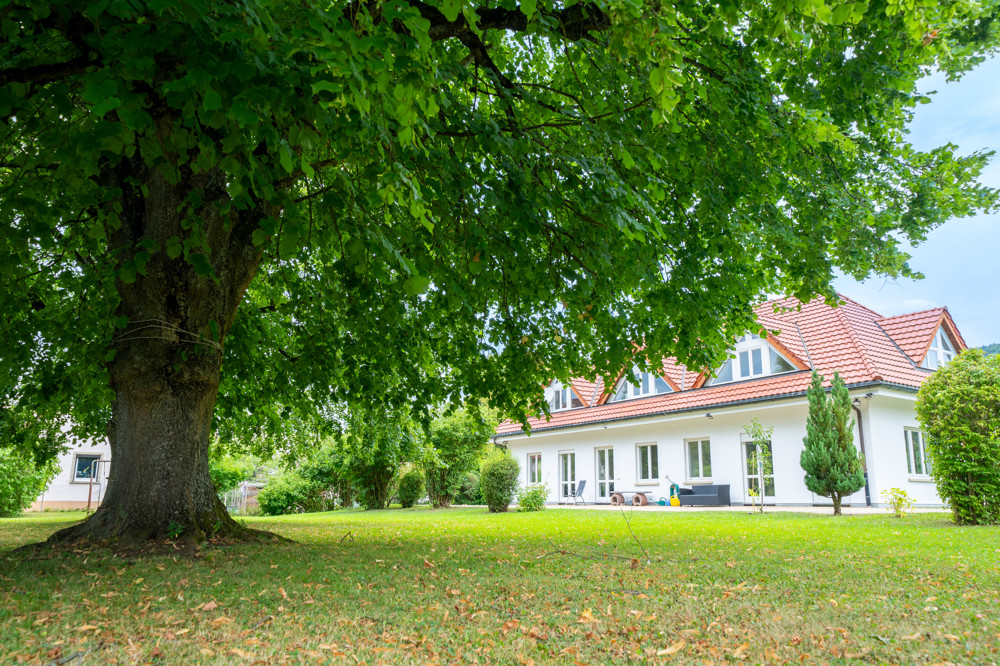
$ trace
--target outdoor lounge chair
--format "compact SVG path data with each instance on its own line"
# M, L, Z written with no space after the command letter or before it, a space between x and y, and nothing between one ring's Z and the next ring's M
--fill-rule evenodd
M576 491L571 497L574 505L578 503L585 504L583 498L583 494L586 483L586 479L578 483L576 487Z

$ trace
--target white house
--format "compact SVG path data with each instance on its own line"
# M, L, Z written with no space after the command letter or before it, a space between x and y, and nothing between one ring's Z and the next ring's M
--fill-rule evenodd
M669 496L669 485L729 484L732 504L751 503L749 491L759 486L746 459L753 448L745 431L753 416L765 427L774 427L770 444L774 473L764 481L767 503L782 505L830 504L830 500L807 490L799 463L808 411L806 393L814 368L830 382L835 370L846 380L855 409L855 444L864 455L869 486L844 501L845 506L883 505L882 490L904 488L920 506L941 506L926 458L925 441L913 408L922 381L966 346L946 307L887 318L845 297L834 309L819 299L801 305L794 299L772 300L756 308L759 320L769 332L766 338L748 334L736 342L728 362L711 372L690 370L667 359L660 374L633 372L633 383L620 377L607 388L603 380L574 379L567 387L556 381L545 391L552 416L530 420L530 435L517 423L506 421L497 428L496 442L506 445L522 466L522 483L547 482L550 502L567 502L585 480L581 499L588 503L610 503L613 491L645 491L654 500Z
M93 441L84 446L73 448L59 456L60 471L47 488L32 505L30 510L36 511L96 508L106 492L111 456L110 445L105 441Z

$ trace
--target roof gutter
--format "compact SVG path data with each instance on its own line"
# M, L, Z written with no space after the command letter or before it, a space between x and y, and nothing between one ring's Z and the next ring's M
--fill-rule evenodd
M574 423L562 425L536 428L534 430L548 432L607 423L641 419L672 414L682 414L733 406L777 401L806 396L808 391L804 390L784 394L716 403L681 409L663 410L637 416L628 416L600 419L583 423ZM848 390L869 387L884 387L897 389L913 393L919 391L915 387L879 380L846 385ZM494 441L499 437L513 437L531 434L521 430L498 434L494 436Z

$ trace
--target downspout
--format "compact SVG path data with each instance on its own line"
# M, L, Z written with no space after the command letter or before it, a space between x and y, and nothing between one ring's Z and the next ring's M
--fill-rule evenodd
M867 466L867 459L865 443L862 424L862 415L859 407L852 402L852 408L857 416L857 424L862 457L865 486L865 491L866 507L872 507L869 482L869 476Z

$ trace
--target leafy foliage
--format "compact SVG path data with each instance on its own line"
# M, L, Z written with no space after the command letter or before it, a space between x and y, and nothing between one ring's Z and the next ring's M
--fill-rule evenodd
M851 400L845 384L837 371L834 375L830 399L823 387L823 377L814 370L808 393L809 408L803 450L800 455L800 464L805 473L804 479L806 487L813 492L822 496L833 498L834 515L840 515L842 499L864 487L864 475L862 461L853 441L853 430L854 422L851 416Z
M914 506L914 502L912 498L906 490L894 487L881 492L883 499L897 518L903 518Z
M981 350L971 349L963 352L931 375L921 386L916 405L917 416L928 436L928 453L932 462L931 473L937 485L938 494L951 508L955 522L961 524L1000 524L1000 355L985 356Z
M1000 354L1000 343L994 343L992 344L985 345L981 347L981 348L986 356Z
M59 467L56 460L51 459L39 465L29 453L8 446L0 448L0 518L15 516L30 506L58 473Z
M465 474L461 483L458 494L455 497L455 502L459 504L470 505L481 505L485 503L482 493L479 475L475 472L470 471Z
M350 413L347 431L339 435L340 444L348 454L347 463L347 473L358 492L361 505L367 509L387 509L396 493L400 468L405 463L421 457L420 442L413 425L405 414L366 410L355 410Z
M918 240L947 218L992 205L994 194L974 184L986 156L958 156L953 145L920 153L906 143L904 124L923 97L914 83L932 65L957 73L972 67L996 43L992 7L975 3L731 3L525 2L519 5L313 2L90 3L23 0L6 5L0 47L0 202L0 301L13 306L0 324L0 384L37 413L70 413L81 432L102 434L113 398L109 380L126 350L140 354L150 338L174 340L177 368L188 367L199 352L225 351L218 407L223 425L254 434L283 432L289 408L308 413L361 396L379 402L433 404L465 390L520 418L538 411L538 386L555 376L616 372L634 362L632 342L643 338L650 358L674 355L694 368L715 366L734 334L754 327L752 304L764 293L826 294L835 268L854 276L909 274L900 244ZM231 289L230 310L197 319L170 308L181 303L200 308L209 286ZM236 254L247 259L240 272L226 271L225 261Z
M549 490L547 484L533 484L518 488L516 495L518 501L517 512L542 511L545 507L545 503L549 495Z
M519 463L511 455L507 449L496 448L482 461L480 469L480 482L482 494L490 512L505 512L512 501L518 486L518 479L520 471Z
M425 493L425 487L423 475L421 471L417 469L413 469L403 474L399 482L398 498L402 508L411 508Z
M211 455L209 462L209 472L218 493L224 493L237 487L242 482L250 479L256 470L256 465L253 459L247 455L234 456L230 455Z
M265 515L280 515L315 510L317 499L317 488L313 483L295 471L287 471L271 477L257 496L261 511Z
M429 435L430 455L424 466L428 497L436 508L448 507L460 491L467 474L476 467L480 457L497 425L497 419L490 414L464 408L450 414L440 416L430 424Z

